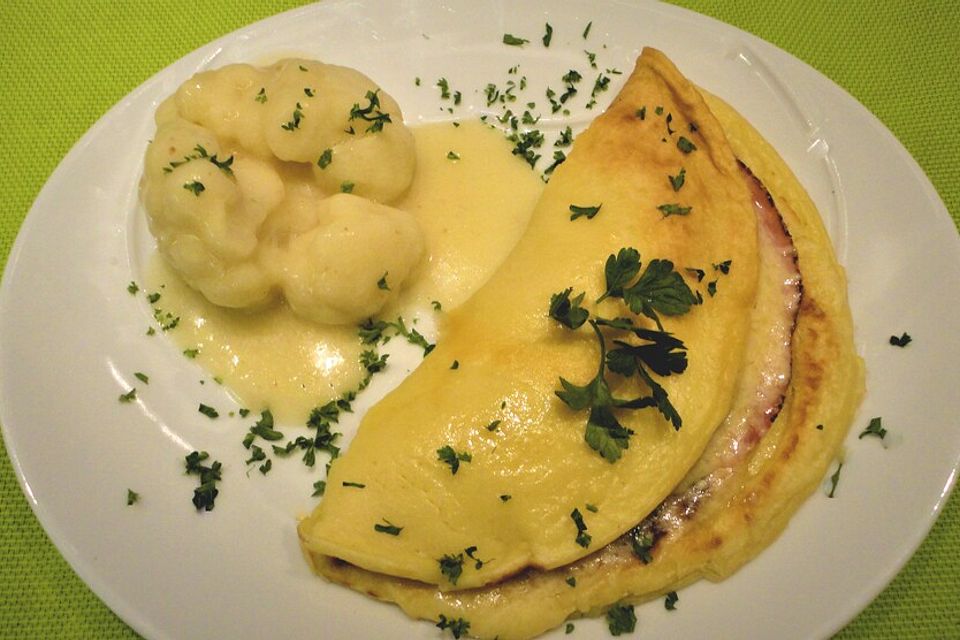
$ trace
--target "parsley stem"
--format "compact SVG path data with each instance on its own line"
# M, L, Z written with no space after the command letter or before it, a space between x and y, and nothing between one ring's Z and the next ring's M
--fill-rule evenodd
M597 322L592 319L589 322L593 329L597 337L600 344L600 363L597 378L603 378L605 371L606 349L604 336L602 334Z

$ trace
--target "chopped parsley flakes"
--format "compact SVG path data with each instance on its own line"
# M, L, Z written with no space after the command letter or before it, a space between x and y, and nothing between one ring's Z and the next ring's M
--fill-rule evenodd
M912 340L911 336L908 333L904 332L901 336L891 335L889 339L889 343L894 346L901 347L906 347Z
M439 630L449 630L455 639L459 639L461 636L465 636L468 632L471 624L468 621L461 617L454 619L448 619L444 614L440 614L436 626Z
M637 621L633 605L620 604L616 604L607 611L606 618L610 635L617 636L627 633L632 633L635 629Z
M572 204L568 206L571 213L570 220L572 221L584 216L588 219L593 219L599 212L602 206L602 203L598 205L581 206Z
M456 452L451 445L447 445L440 448L436 451L438 461L442 462L450 466L452 475L456 475L459 469L461 462L472 462L472 456L468 451Z
M583 517L579 509L575 508L570 515L577 529L577 535L575 539L575 542L582 547L588 548L593 538L587 533L587 527L584 522Z
M198 412L206 416L211 419L216 419L219 415L218 411L214 408L206 404L200 403L198 407Z
M210 457L206 451L193 451L185 457L185 468L188 475L199 475L199 486L194 489L194 495L192 502L198 511L204 510L209 511L213 510L219 491L216 487L216 483L221 480L221 470L222 466L219 461L215 461L209 466L202 464Z
M374 530L378 532L388 534L386 535L398 536L404 527L399 527L391 523L387 520L383 519L384 525L378 524L374 524Z
M463 553L459 553L455 556L450 554L446 554L441 558L438 561L441 574L447 578L451 584L456 585L459 579L462 574L464 559Z
M202 192L205 191L205 186L201 182L194 180L194 181L183 184L183 188L191 192L196 196L199 197Z
M887 431L882 425L882 417L873 417L870 421L866 429L859 434L858 439L863 439L864 437L871 436L877 437L882 440L886 437Z

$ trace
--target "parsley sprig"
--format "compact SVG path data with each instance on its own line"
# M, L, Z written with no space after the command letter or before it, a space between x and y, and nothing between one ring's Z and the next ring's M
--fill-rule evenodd
M622 298L635 314L646 316L656 323L656 330L639 326L629 317L605 318L599 316L590 319L590 312L582 307L584 293L571 297L572 287L553 295L549 307L549 316L573 331L588 322L599 343L599 362L596 376L585 385L577 385L561 377L561 389L554 392L567 406L576 411L589 410L584 437L588 445L611 463L616 462L629 446L629 438L634 432L620 423L616 411L654 407L679 431L683 420L670 400L667 392L652 376L667 376L683 373L687 366L686 348L682 341L663 329L659 315L680 315L687 312L697 300L669 260L652 260L637 280L641 268L639 251L631 248L624 248L608 258L605 269L606 290L598 302L610 297ZM613 395L606 375L607 370L624 377L638 377L649 390L649 394L631 398L619 398ZM624 339L613 339L614 348L608 348L607 337L602 329L625 333Z

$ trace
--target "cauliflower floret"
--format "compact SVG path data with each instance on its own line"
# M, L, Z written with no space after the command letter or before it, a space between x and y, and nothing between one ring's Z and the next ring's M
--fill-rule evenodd
M422 233L415 219L409 213L348 194L338 194L320 201L316 206L317 226L309 231L291 238L288 251L282 253L280 279L286 299L296 313L322 323L355 323L374 315L390 300L395 298L399 287L419 262L423 249Z
M157 134L147 149L141 195L160 251L186 282L216 305L241 308L261 306L284 294L294 312L322 323L352 323L376 313L401 288L424 252L421 231L411 215L366 199L390 202L408 189L416 165L412 134L403 124L398 105L368 78L351 69L304 60L285 60L263 69L237 64L195 75L156 109ZM330 195L351 188L354 195Z
M265 116L266 137L274 154L280 159L313 164L316 181L330 194L349 188L351 193L386 203L395 200L406 191L412 180L415 167L415 154L412 134L403 124L403 117L398 104L381 90L367 76L348 68L301 60L287 60L275 65L277 75L268 90L270 95Z
M160 126L147 151L142 192L151 231L157 239L159 248L186 282L217 304L233 307L248 307L263 304L271 298L276 287L257 265L258 230L266 216L284 197L284 188L281 179L269 165L255 158L234 154L225 157L216 138L210 131L181 119L170 119Z
M218 138L235 141L246 150L262 157L270 156L271 152L264 135L263 117L267 85L271 77L270 72L245 64L232 64L216 70L198 73L180 87L175 94L175 104L181 117L210 129Z

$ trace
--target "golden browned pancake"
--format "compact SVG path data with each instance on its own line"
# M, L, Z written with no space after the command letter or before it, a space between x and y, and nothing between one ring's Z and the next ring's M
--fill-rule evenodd
M551 179L519 244L487 284L450 316L436 348L410 377L366 415L350 448L331 468L323 501L299 529L304 548L375 572L432 583L445 591L480 586L534 567L548 569L569 564L618 538L661 502L696 461L733 402L757 284L756 220L736 160L719 125L696 90L659 51L647 50L615 103L578 138L572 153ZM619 398L649 398L662 387L677 415L658 407L615 411L624 428L634 432L610 446L610 432L587 426L589 411L572 409L556 395L561 377L576 385L587 385L598 372L599 342L586 325L574 333L547 315L552 297L568 288L588 295L586 305L608 318L631 317L640 327L655 328L648 314L629 310L615 295L595 306L605 287L604 267L610 255L635 247L645 268L667 267L693 300L683 267L730 262L735 266L724 279L721 293L679 314L663 310L657 318L688 354L683 372L650 374L658 387L637 378L611 378L611 388ZM670 177L685 175L682 191L677 191ZM458 560L460 565L452 576L445 562ZM384 526L401 531L385 535Z
M635 602L662 595L704 577L715 581L730 575L771 543L787 524L791 516L821 482L831 461L836 457L863 392L863 364L855 352L845 278L816 209L802 186L773 148L738 113L717 98L704 94L705 101L723 129L715 145L730 149L766 187L790 235L804 287L789 348L789 384L775 420L748 452L728 465L673 518L669 527L657 529L656 520L665 510L649 508L632 522L641 526L581 559L546 570L529 568L507 580L479 588L450 592L425 583L368 571L303 545L308 558L319 575L380 599L395 602L411 616L435 621L441 618L469 622L469 634L484 638L527 638L551 629L569 618L596 613L620 601ZM607 113L621 118L645 105L651 109L648 89L628 86ZM646 69L674 69L662 55L645 49L633 78L649 82ZM721 299L728 281L722 279L717 296L697 311L712 312L711 304ZM672 499L698 487L687 479ZM669 71L670 82L688 85ZM654 535L644 541L639 535L652 530ZM751 317L749 302L740 312ZM696 387L697 393L713 393L705 387ZM582 166L572 165L567 171L582 171ZM685 336L678 322L677 335ZM691 363L697 350L690 348Z

